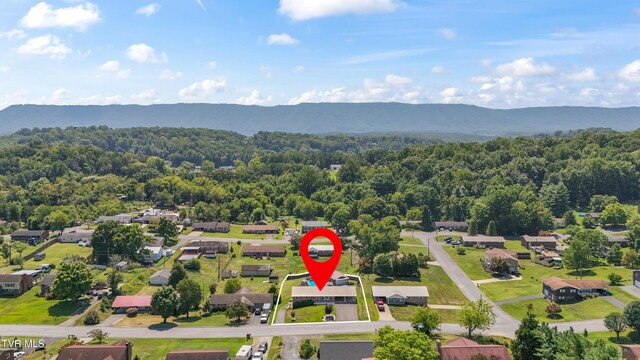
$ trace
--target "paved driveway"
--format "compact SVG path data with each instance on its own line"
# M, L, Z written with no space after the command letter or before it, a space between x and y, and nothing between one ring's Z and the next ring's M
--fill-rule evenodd
M355 304L336 304L336 321L358 321L357 305Z
M376 312L377 310L378 312L379 316L378 321L382 321L386 322L395 321L395 320L388 305L384 303L384 311L379 311L377 309L377 306L375 310Z

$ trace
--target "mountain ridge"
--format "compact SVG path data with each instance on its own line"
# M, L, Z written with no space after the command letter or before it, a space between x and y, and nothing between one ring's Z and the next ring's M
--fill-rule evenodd
M311 103L295 105L253 106L230 104L180 104L126 105L12 105L0 111L0 134L11 133L24 128L32 128L106 125L113 128L144 127L200 127L233 131L247 135L262 131L277 131L318 134L335 132L346 133L395 132L393 131L472 134L492 136L513 133L532 133L581 129L595 127L607 127L621 131L632 130L640 127L640 107L610 108L569 106L504 109L491 109L474 105L450 104L357 103Z

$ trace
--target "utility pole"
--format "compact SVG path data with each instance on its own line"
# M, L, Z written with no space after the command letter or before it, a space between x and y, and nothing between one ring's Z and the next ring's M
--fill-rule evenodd
M218 275L217 279L219 283L221 275L220 272L220 260L221 262L219 255L218 257Z

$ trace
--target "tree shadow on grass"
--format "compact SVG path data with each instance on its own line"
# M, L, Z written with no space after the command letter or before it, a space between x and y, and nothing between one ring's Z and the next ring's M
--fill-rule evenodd
M421 283L421 278L417 277L409 277L405 278L401 277L393 278L381 278L379 277L374 280L374 282L387 284L392 283L396 281L415 282Z
M613 343L618 344L636 344L640 343L640 333L636 332L637 331L632 331L626 335L622 335L618 338L615 336L609 337L608 340Z
M559 314L549 314L551 315L547 315L547 318L555 320L559 320L564 319L563 315Z
M178 326L178 325L172 322L167 322L169 323L161 323L155 324L148 326L148 329L156 331L165 331L170 330Z
M48 308L48 312L49 316L54 317L68 317L74 314L83 304L83 303L77 301L67 300L56 303Z
M590 277L598 275L592 270L590 269L586 269L588 270L576 271L572 271L567 273L568 275L577 277L584 276Z

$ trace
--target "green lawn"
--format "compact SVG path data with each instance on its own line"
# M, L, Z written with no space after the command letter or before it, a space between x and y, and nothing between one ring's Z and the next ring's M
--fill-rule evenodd
M480 289L490 298L495 301L500 301L530 295L541 293L542 289L542 281L549 277L555 276L564 279L580 279L572 270L563 268L558 270L533 263L531 260L520 260L522 280L517 281L501 282L485 284L480 284ZM632 271L621 267L603 266L599 266L583 271L583 279L594 279L607 280L607 276L611 273L617 273L623 276L623 285L631 284L632 278Z
M271 344L269 348L267 360L275 360L280 358L282 347L283 341L282 337L278 336L272 338Z
M291 323L293 322L297 323L318 322L322 322L325 314L325 305L313 305L315 306L310 306L287 311L285 319L285 323ZM295 321L294 321L291 312L295 310ZM336 315L335 314L335 306L332 307L332 314Z
M32 258L24 263L24 269L31 270L38 268L42 263L51 264L58 266L67 256L76 255L83 257L89 256L92 252L92 248L78 246L77 244L62 243L58 243L51 246L43 251L46 255L45 259L41 261L34 261ZM20 266L5 266L0 269L0 273L11 273L20 270ZM37 248L29 246L23 254L25 256L33 251ZM2 265L6 265L5 261ZM13 255L17 257L17 254Z
M242 345L251 345L253 341L242 338L203 339L178 339L161 338L157 339L125 339L133 343L133 357L137 356L142 360L148 360L165 359L167 354L173 350L188 350L211 349L226 349L230 350L230 356L233 357ZM113 343L120 339L108 339L105 343Z
M204 237L219 238L229 238L248 239L253 240L260 239L264 239L268 236L265 234L244 234L242 230L243 225L236 224L232 224L228 233L218 232L214 233L208 232L203 232L202 235ZM278 240L282 239L282 233L280 230L279 233L273 235L273 238Z
M627 330L619 334L621 335L618 339L615 333L611 331L601 332L592 332L588 334L588 338L593 341L600 339L604 340L612 344L640 344L640 338L637 333L630 330Z
M16 298L0 298L0 324L25 324L56 325L62 323L77 310L80 308L80 303L72 301L46 300L42 297L35 296L40 292L40 287L36 286L29 291Z
M484 271L481 262L485 256L485 250L468 247L461 247L466 250L464 255L457 254L457 247L455 248L451 246L444 246L443 248L449 255L471 280L491 279L493 277Z
M637 297L625 291L619 287L613 287L609 288L609 292L611 293L613 297L621 301L626 304L627 304L634 301L640 301L640 299Z
M619 309L604 299L600 298L594 298L571 304L560 304L562 311L557 318L549 318L545 312L545 308L550 302L545 299L538 299L528 300L502 305L501 308L508 313L518 319L523 319L527 312L527 305L530 304L534 306L532 311L541 321L550 322L557 322L574 321L603 318L608 314L615 311L620 311Z
M424 246L424 245L421 240L414 237L408 236L404 236L402 237L401 238L400 245L417 245Z
M192 311L189 318L182 316L177 318L175 317L171 317L167 319L167 324L163 324L163 318L157 315L143 314L131 318L126 317L116 323L116 326L121 327L162 327L185 326L197 327L222 326L229 326L231 325L227 317L221 312L214 313L210 316L200 316L199 311Z
M455 235L437 235L435 238L437 242L443 242L448 238L452 238L452 239L457 241L461 240L461 236Z
M442 323L457 323L457 316L460 310L444 309L433 309L440 315L440 319Z

